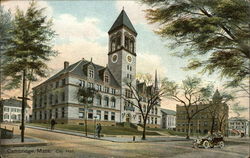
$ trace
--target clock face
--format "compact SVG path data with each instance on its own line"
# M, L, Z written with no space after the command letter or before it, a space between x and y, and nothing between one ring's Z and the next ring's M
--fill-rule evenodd
M132 58L129 54L127 57L127 60L130 64L132 62Z
M112 62L115 63L116 63L118 59L118 55L117 54L113 54L112 58Z

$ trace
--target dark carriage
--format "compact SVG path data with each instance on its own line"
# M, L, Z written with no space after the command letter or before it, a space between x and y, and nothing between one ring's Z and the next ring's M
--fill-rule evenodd
M208 136L208 137L200 139L198 139L194 140L193 147L196 148L200 147L200 146L205 148L205 149L209 148L218 147L223 148L225 146L223 137L221 136Z

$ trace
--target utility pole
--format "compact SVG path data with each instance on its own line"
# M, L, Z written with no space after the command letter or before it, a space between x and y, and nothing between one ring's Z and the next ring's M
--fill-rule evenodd
M26 71L24 68L23 73L23 86L22 97L17 97L20 99L22 99L22 111L21 109L22 114L21 112L22 117L20 129L21 131L21 142L24 142L24 132L25 128L24 124L25 118L25 112L26 104L27 100L31 100L29 98L25 97L27 95L25 94L26 88Z

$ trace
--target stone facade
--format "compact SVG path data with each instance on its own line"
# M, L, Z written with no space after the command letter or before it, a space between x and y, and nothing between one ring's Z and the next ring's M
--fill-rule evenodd
M83 59L71 65L67 62L64 63L64 68L59 72L41 84L33 88L33 122L49 122L50 118L55 118L59 123L80 124L84 124L84 115L87 114L88 122L93 122L94 117L98 117L97 121L105 125L113 125L117 123L128 122L136 124L141 123L141 118L139 110L124 100L124 98L127 94L128 87L125 85L124 80L128 79L133 81L135 88L137 83L135 79L136 75L136 38L137 34L124 10L123 10L109 31L109 41L108 64L105 68L90 61ZM78 102L77 93L80 87L86 87L93 88L98 92L93 99L93 104L89 105L87 109L84 109L85 106ZM160 105L159 105L150 112L148 123L150 127L160 127L161 118L159 109Z
M189 113L192 114L201 109L206 109L199 112L195 115L191 121L190 128L191 133L195 133L206 134L210 131L212 130L212 124L213 120L214 120L213 127L213 131L219 131L226 135L228 131L228 117L229 109L227 105L223 103L217 101L219 97L219 101L220 99L220 95L217 90L214 95L213 100L209 104L205 104L191 105L189 109ZM176 109L176 130L180 132L187 132L188 128L188 125L187 112L185 107L177 104ZM210 106L214 104L214 106L217 106L217 110L211 112L211 109L205 107L212 107ZM216 112L216 115L213 114ZM213 118L214 115L214 119Z

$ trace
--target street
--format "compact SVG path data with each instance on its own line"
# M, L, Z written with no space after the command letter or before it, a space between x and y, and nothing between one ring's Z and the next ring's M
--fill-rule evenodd
M26 136L38 138L48 142L48 146L24 147L1 148L1 156L5 158L6 157L10 157L14 158L18 157L22 158L45 157L58 157L62 158L77 157L174 157L178 158L187 157L193 158L197 157L206 157L233 158L240 157L244 158L248 157L249 151L249 145L245 142L226 142L226 146L222 149L218 148L210 149L201 149L203 148L196 149L192 148L192 141L180 141L158 142L129 143L109 142L111 141L96 140L77 136L73 136L59 133L54 133L49 131L45 131L34 129L26 128L25 133ZM21 133L20 132L17 126L14 126L15 134ZM7 128L12 128L12 126L8 124Z

